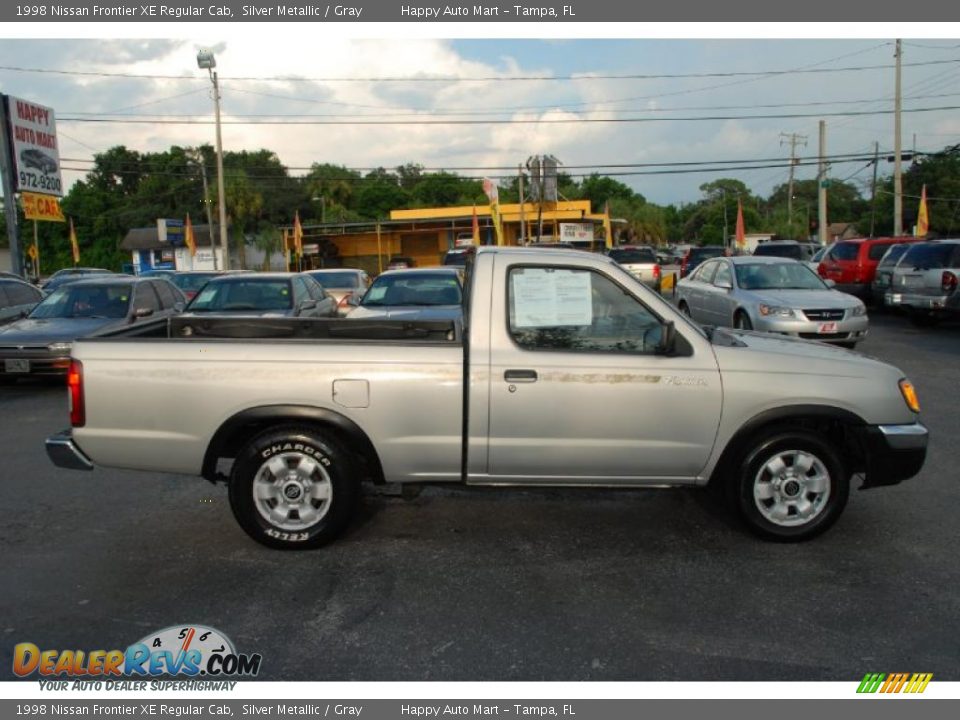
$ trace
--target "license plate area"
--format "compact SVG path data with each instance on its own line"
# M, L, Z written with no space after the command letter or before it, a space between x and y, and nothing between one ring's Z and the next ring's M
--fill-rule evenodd
M823 323L820 323L818 327L818 333L822 334L835 333L838 331L836 322L827 322Z
M5 359L4 364L5 372L10 373L29 373L31 369L29 359Z

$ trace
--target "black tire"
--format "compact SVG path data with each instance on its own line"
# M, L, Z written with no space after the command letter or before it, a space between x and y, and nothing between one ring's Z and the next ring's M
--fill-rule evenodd
M331 435L312 427L291 426L271 429L255 437L239 454L234 463L229 484L229 499L233 514L244 531L259 543L272 548L296 550L314 549L334 540L346 527L354 514L360 494L359 472L353 457ZM286 524L266 516L271 510L271 503L276 514L285 516ZM271 461L286 474L281 478L267 466ZM255 482L265 496L268 492L272 497L255 498ZM317 515L315 522L303 515Z
M692 316L689 307L685 301L681 301L678 306L679 311L688 318L692 318Z
M743 310L737 310L734 316L734 327L743 330L752 330L753 326L749 317Z
M848 500L850 475L833 444L817 433L800 429L781 428L759 435L747 445L729 481L728 498L740 517L752 532L766 539L781 542L798 542L813 538L827 530L840 516ZM802 466L791 466L791 458L813 458L813 462L806 473ZM770 472L770 467L778 457L784 463L785 473L778 477ZM778 521L771 520L771 516L779 509L791 509L791 504L794 515L787 514ZM809 503L809 519L803 520L802 502ZM821 487L826 487L827 493L815 492Z
M840 342L836 344L840 347L852 350L856 348L857 342Z

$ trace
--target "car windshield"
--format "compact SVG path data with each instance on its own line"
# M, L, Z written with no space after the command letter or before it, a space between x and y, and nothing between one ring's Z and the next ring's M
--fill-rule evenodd
M459 282L453 274L437 274L424 273L415 275L383 275L376 279L360 303L364 307L405 306L428 306L459 305L461 301L461 291Z
M614 249L609 251L609 256L616 262L621 264L638 263L656 263L656 257L654 251L647 249Z
M198 291L212 278L217 276L217 273L179 273L172 275L169 279L180 289L186 291Z
M766 256L783 257L797 260L801 260L801 249L799 245L790 244L776 245L768 243L758 245L753 254L756 256Z
M852 261L857 259L861 243L849 242L840 242L835 244L829 254L831 259L841 261Z
M907 244L900 244L891 246L883 257L879 264L879 267L887 267L896 265L898 260L905 254L909 247Z
M815 253L811 259L811 262L815 262L819 263L824 257L832 248L834 246L830 245L821 248Z
M309 274L325 288L355 288L359 286L359 273L349 272L324 271Z
M38 319L59 318L123 318L127 316L133 286L126 284L95 285L87 284L68 284L54 291L33 309L29 317Z
M248 279L244 277L234 279L210 282L206 284L200 293L187 305L186 312L249 311L286 310L292 307L290 282L285 279Z
M736 273L737 283L741 289L749 290L791 289L822 290L827 287L819 277L804 264L800 263L758 263L754 264L736 264Z
M928 244L916 244L911 246L900 263L900 268L929 269L941 269L947 267L953 267L952 256L955 249L960 248L960 245L952 244L942 244L930 243Z

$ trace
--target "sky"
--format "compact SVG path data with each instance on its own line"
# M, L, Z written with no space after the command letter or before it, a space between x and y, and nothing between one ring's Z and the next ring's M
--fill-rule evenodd
M658 204L695 202L702 183L733 176L764 197L787 179L790 150L782 133L806 136L796 153L807 159L817 155L819 119L826 120L827 154L872 155L875 141L883 155L893 150L893 115L840 116L836 113L891 111L894 91L893 39L494 39L325 37L286 43L219 33L199 39L11 39L0 42L0 91L55 108L62 160L67 186L81 177L95 154L119 144L143 152L214 143L212 84L194 60L200 47L214 50L221 79L224 150L271 149L296 176L315 163L332 163L362 170L412 163L471 176L504 175L534 154L553 154L573 176L595 171L615 177ZM960 142L960 109L929 110L960 107L960 40L927 38L904 41L903 98L904 112L903 148L935 151ZM868 186L873 168L863 159L830 165L829 176ZM649 174L653 171L688 169L703 161L782 165L755 169L714 168L707 172ZM797 179L815 178L815 164L796 167ZM743 118L743 115L805 114L810 117ZM302 124L251 124L270 119ZM880 174L891 173L892 163L881 162ZM178 120L205 121L200 124L173 124Z

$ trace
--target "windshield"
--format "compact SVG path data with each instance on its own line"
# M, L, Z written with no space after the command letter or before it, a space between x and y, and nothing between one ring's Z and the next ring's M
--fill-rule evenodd
M960 247L960 245L948 244L925 243L912 245L903 258L900 267L919 269L938 269L954 266L951 257L955 249Z
M460 305L462 298L460 284L454 274L435 274L419 273L415 275L382 275L371 286L359 304L364 307L403 306L427 306Z
M210 279L217 276L217 273L178 273L169 278L176 286L182 290L191 291L197 291L203 287Z
M286 310L292 307L290 282L285 279L268 280L238 278L229 280L211 282L207 283L199 294L189 304L185 310L192 312Z
M325 288L355 288L359 286L359 274L352 272L318 272L309 274Z
M647 263L656 263L656 257L653 251L645 249L614 249L609 251L609 256L616 262L621 264L638 263L636 264Z
M900 258L905 254L909 246L905 244L900 244L891 246L883 257L879 264L880 267L886 267L895 265Z
M853 261L857 259L860 249L861 243L845 242L840 242L835 244L829 254L830 259L841 261Z
M790 289L823 290L826 286L817 275L804 264L800 263L784 263L758 264L736 264L736 273L737 283L741 289L750 290Z
M132 289L132 285L111 285L68 284L54 291L33 309L28 317L37 318L122 318L127 316Z
M826 254L831 250L833 246L829 245L821 248L817 251L811 259L811 262L821 262Z

